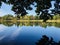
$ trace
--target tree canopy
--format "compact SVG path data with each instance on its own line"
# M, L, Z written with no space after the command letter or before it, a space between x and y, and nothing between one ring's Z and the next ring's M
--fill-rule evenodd
M52 12L56 12L54 13L55 14L55 13L59 13L60 14L60 0L0 0L0 7L2 5L2 2L6 3L6 4L11 4L11 5L14 5L12 6L12 11L14 11L15 12L15 14L20 14L22 16L26 15L28 12L26 12L26 10L32 10L33 9L33 7L31 7L32 4L34 6L36 7L36 10L35 11L38 15L41 15L42 14L44 17L43 19L45 19L45 17L47 17L47 15L50 15L50 14L48 14L48 9L53 5L51 5L51 1L55 1L55 3L54 6L55 6L54 10L52 10ZM36 2L36 5L35 5ZM46 16L45 16L46 15Z

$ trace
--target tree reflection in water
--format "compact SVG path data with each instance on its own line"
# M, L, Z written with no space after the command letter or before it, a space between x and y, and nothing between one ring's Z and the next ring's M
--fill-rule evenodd
M60 40L59 42L55 42L52 37L50 38L45 35L43 35L41 39L37 42L36 41L36 45L60 45Z
M45 35L43 35L41 39L37 42L34 44L39 45L60 45L60 40L59 42L55 42L52 37L50 38ZM0 42L0 45L24 45L26 44L14 41L10 41L12 42Z
M2 24L6 26L10 26L9 27L14 25L19 26L40 26L46 28L48 26L52 26L60 28L60 23L56 22L49 22L51 23L47 22L46 23L44 22L20 22L16 21L18 22L8 21L2 21L4 22L0 22L0 24Z

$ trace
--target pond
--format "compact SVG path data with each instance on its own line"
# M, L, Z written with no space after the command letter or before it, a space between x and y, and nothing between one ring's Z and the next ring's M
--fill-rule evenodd
M27 22L29 23L25 22L26 23L22 22L18 22L16 23L8 22L10 23L6 22L7 23L3 22L5 23L0 23L0 45L5 45L3 44L10 45L36 45L36 41L37 43L39 39L40 40L44 34L45 35L48 36L50 39L52 37L55 42L56 42L60 41L60 23L51 23L37 22L33 23L35 22Z

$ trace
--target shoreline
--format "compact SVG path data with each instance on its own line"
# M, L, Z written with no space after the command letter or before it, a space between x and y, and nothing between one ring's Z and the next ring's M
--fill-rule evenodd
M43 22L43 20L0 20L0 22L4 21L8 21L17 22ZM60 20L48 20L45 22L60 22Z

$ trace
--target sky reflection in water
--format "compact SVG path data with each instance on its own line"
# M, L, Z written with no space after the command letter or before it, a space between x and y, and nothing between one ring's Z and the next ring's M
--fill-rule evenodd
M2 24L0 24L0 43L7 42L17 42L21 44L22 45L35 45L35 41L36 42L43 36L41 35L45 35L49 37L52 37L54 40L55 41L57 42L60 41L60 28L59 28L52 26L47 26L46 28L39 26L22 26L16 27L18 26L14 25L10 27L5 26Z

